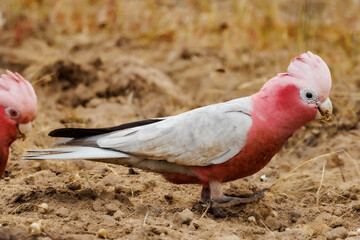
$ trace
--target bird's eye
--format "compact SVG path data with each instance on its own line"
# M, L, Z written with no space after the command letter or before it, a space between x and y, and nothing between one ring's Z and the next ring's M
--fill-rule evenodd
M9 107L5 108L5 111L9 118L14 119L15 119L15 120L20 118L20 111L15 107Z
M300 92L300 96L302 99L304 101L308 103L316 103L318 100L318 96L315 90L308 88L304 89L301 89Z

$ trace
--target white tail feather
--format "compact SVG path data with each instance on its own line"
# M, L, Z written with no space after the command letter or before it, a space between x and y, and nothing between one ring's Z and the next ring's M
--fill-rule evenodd
M30 160L39 160L62 159L100 159L123 158L130 158L131 156L127 154L115 151L105 149L90 147L68 147L64 148L42 149L36 150L32 150L28 151L32 155L27 155L22 158Z

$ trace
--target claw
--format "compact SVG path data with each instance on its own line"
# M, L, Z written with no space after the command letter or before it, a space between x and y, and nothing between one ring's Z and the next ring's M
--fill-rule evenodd
M256 201L260 199L265 197L265 192L271 190L268 188L263 188L259 193L255 193L251 196L246 198L235 197L225 196L224 195L220 198L216 199L212 199L213 203L211 206L211 208L224 208L229 207L240 204L251 203Z
M229 207L240 204L249 203L253 202L265 197L265 192L270 190L269 188L265 188L260 191L261 192L256 193L256 192L252 195L251 196L246 198L234 197L222 195L221 197L215 198L211 198L210 196L210 192L209 188L203 187L201 194L201 198L203 203L207 206L205 211L209 210L209 213L213 214L213 216L217 218L236 217L244 210L240 209L239 211L233 212L222 209L228 207ZM202 205L202 208L204 208L204 205Z

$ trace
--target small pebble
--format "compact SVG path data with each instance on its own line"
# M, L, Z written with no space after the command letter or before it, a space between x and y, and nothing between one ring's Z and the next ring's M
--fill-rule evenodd
M292 223L298 222L297 221L301 216L302 215L298 212L294 211L295 212L291 212L290 215L290 219Z
M279 215L278 212L277 212L273 210L271 213L272 216L276 218L278 218Z
M39 208L40 213L45 213L49 211L49 209L48 204L44 203L43 203L38 206Z
M343 227L338 227L336 228L335 228L325 234L326 239L329 240L334 240L338 238L343 239L345 239L346 238L348 234L346 229Z
M281 224L278 219L272 216L268 216L265 221L265 223L269 228L269 229L273 231L278 230L280 229L281 225Z
M126 195L122 194L117 194L116 192L115 197L115 199L119 200L122 203L126 205L133 206L132 202L131 201Z
M42 230L45 226L45 221L43 220L39 220L38 222L34 222L29 226L30 234L33 235L37 235L41 234Z
M111 203L107 203L106 205L105 203L105 209L108 215L113 216L114 214L118 209L118 208L115 204Z
M318 135L322 132L318 129L313 129L312 132L313 134Z
M344 222L343 224L343 219L341 218L334 218L336 219L332 220L331 224L328 225L332 228L335 228L343 226Z
M256 218L254 216L250 216L249 218L248 216L248 221L256 223Z
M39 224L37 222L33 222L30 226L29 228L30 230L30 234L33 235L39 235L41 233L41 229Z
M80 190L81 188L81 184L77 182L72 182L67 185L68 189L75 191L76 190Z
M355 236L359 235L359 232L355 231L350 231L349 233L348 231L348 236Z
M99 238L103 238L103 239L107 238L107 231L104 229L100 229L97 234L97 235Z
M193 212L192 212L188 209L183 210L182 212L178 213L175 214L175 222L182 224L186 224L189 225L192 220L193 220L194 216Z
M260 179L262 180L260 181L267 181L267 177L264 173L264 175L261 175Z
M79 191L76 195L80 200L91 199L95 200L98 196L96 192L92 189L90 188L86 188L84 189Z

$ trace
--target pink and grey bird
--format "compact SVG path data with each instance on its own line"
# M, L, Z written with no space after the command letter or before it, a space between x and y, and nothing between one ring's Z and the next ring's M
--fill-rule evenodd
M37 110L37 99L32 85L19 74L7 71L7 74L2 74L0 78L0 180L7 165L10 145L18 138L24 137L31 129L31 122L35 117Z
M202 191L201 196L203 201L211 200L215 207L223 207L245 202L250 202L263 196L263 192L250 198L241 198L225 196L222 191L222 183L231 181L251 175L262 169L281 148L288 138L294 134L301 126L314 119L332 112L332 104L328 97L331 86L331 75L326 63L317 55L308 52L292 60L286 73L281 73L268 81L260 91L251 96L199 108L174 116L144 120L125 124L110 128L92 129L65 128L52 131L49 136L69 138L57 143L68 147L39 150L35 150L32 155L26 156L27 159L82 159L123 165L160 173L170 182L178 184L202 184Z

